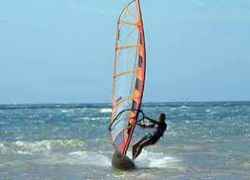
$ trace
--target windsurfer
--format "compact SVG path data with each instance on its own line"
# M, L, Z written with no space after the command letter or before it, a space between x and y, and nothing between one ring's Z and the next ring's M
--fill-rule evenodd
M143 118L149 120L151 124L147 124L143 123L143 120L138 123L139 126L143 128L156 128L156 131L152 134L154 135L150 134L145 135L142 139L133 146L133 159L135 159L139 156L142 151L143 148L150 145L153 145L158 142L158 140L162 137L164 133L167 128L167 125L165 121L166 119L166 117L164 113L161 113L159 117L159 121L157 121L147 117Z

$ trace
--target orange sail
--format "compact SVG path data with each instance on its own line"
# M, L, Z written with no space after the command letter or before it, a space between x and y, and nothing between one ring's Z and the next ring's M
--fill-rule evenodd
M119 17L117 25L117 32L115 50L115 55L113 77L112 113L110 131L113 143L117 151L124 157L126 154L132 139L134 130L137 124L138 114L141 107L144 89L146 69L146 55L145 42L144 29L141 9L140 0L132 0L122 11Z

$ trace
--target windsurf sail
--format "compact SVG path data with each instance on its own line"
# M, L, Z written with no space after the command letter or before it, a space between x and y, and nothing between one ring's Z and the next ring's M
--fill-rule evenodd
M136 125L142 102L145 81L146 65L146 56L145 41L144 30L140 0L132 0L122 11L118 19L115 51L115 55L113 77L112 113L110 131L113 143L117 151L124 157L126 154L131 142Z

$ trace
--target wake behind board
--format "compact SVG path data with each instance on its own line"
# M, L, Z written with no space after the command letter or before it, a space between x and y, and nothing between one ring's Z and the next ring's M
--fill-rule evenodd
M145 42L144 29L141 9L140 0L132 0L122 11L118 19L117 28L117 32L115 50L115 55L113 77L112 107L112 113L110 129L111 136L113 144L116 150L121 154L123 158L125 157L131 142L136 125L138 116L142 101L144 89L146 69L146 55Z

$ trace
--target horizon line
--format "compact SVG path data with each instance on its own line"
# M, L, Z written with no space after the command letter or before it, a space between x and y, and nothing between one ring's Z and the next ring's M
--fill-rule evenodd
M198 100L187 100L183 101L147 101L142 103L142 104L146 104L167 103L230 103L245 102L249 102L250 104L250 100ZM31 102L33 103L0 103L0 106L17 105L57 105L61 104L66 105L71 105L75 104L82 105L101 104L112 104L112 102L39 102L35 103Z

